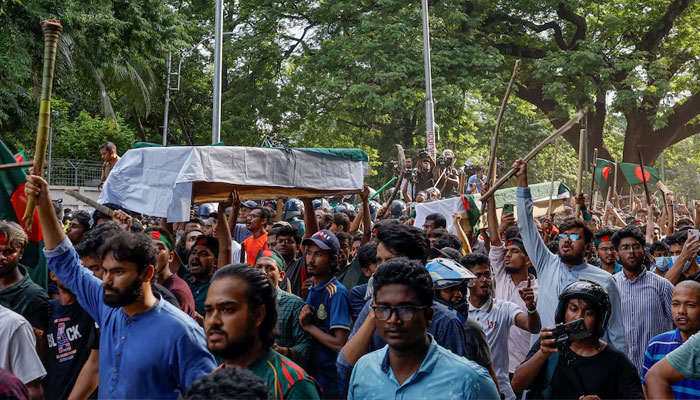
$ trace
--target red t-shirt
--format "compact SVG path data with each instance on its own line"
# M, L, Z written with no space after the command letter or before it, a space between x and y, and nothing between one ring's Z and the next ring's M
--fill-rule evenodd
M247 263L252 266L256 265L255 264L255 260L257 255L260 250L268 249L267 242L268 236L267 232L256 239L253 235L249 237L243 241L243 246L245 250Z

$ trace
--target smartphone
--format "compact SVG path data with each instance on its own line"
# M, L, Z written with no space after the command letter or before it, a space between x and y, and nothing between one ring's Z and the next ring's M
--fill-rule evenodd
M556 339L554 346L559 347L565 346L572 342L574 342L589 338L591 335L586 326L583 317L565 324L558 324L555 329L552 329L553 335Z
M514 204L505 203L503 207L503 214L513 213L514 211Z
M700 238L700 230L696 229L689 229L688 232L688 238L694 237L699 238Z

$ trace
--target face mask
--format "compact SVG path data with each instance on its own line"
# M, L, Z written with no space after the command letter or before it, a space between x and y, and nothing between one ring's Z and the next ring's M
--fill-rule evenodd
M655 262L657 269L663 271L667 271L672 268L675 262L678 258L678 256L673 256L669 257L656 257ZM683 267L683 272L687 271L690 266L691 262L687 261Z

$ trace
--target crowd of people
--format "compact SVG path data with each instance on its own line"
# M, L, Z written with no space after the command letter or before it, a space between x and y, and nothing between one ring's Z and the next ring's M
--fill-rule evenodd
M250 398L309 399L421 398L502 399L530 398L587 399L700 398L700 268L700 205L690 211L670 196L660 205L632 201L617 208L611 201L599 210L586 208L585 195L576 196L561 212L535 219L525 161L515 161L517 185L515 211L498 214L494 197L489 197L481 229L461 229L460 215L428 214L422 227L415 227L413 204L464 194L484 193L490 186L482 168L475 167L461 180L449 149L435 160L423 152L415 169L410 158L398 200L383 206L371 200L367 185L354 202L342 195L322 199L242 201L234 191L226 202L193 208L190 221L175 223L110 206L114 215L71 211L65 215L52 203L46 181L29 171L25 194L35 196L50 280L44 287L29 277L34 266L20 264L28 239L26 232L15 222L0 221L0 398L37 399ZM108 169L118 161L109 146L102 148ZM454 232L447 231L447 219L454 218Z

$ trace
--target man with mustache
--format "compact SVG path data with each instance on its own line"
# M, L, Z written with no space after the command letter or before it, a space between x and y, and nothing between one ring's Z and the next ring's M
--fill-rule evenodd
M39 219L42 229L49 268L67 288L76 295L78 302L95 320L101 328L100 342L104 350L99 355L99 398L177 398L181 390L198 378L211 372L216 366L213 356L208 352L203 330L179 309L154 295L151 286L156 260L156 249L150 239L142 234L123 232L116 235L103 245L100 251L104 273L102 282L81 266L76 252L59 225L50 200L48 185L44 179L32 174L26 177L25 193L29 196L36 196Z
M214 275L206 297L204 326L206 331L208 348L216 356L224 359L224 363L218 368L235 367L246 368L265 381L276 399L319 399L318 385L301 367L272 349L277 318L276 291L265 275L259 270L242 263L229 265L220 269Z
M666 279L656 274L647 271L643 263L645 252L645 237L641 229L634 225L630 225L618 231L613 235L612 240L619 261L623 269L613 276L620 291L625 332L629 349L628 354L638 373L641 373L647 345L650 339L659 334L672 329L671 303L674 289L673 285Z
M539 289L537 307L543 326L555 326L554 316L558 303L558 297L567 285L581 279L591 280L601 285L610 297L612 312L607 331L601 339L626 354L627 348L621 310L619 290L612 276L607 272L586 262L585 255L592 248L593 233L580 219L570 219L563 222L559 228L558 254L552 254L543 241L533 217L533 204L527 177L527 163L519 158L511 167L517 170L516 175L518 182L516 194L517 222L525 250L537 272Z

